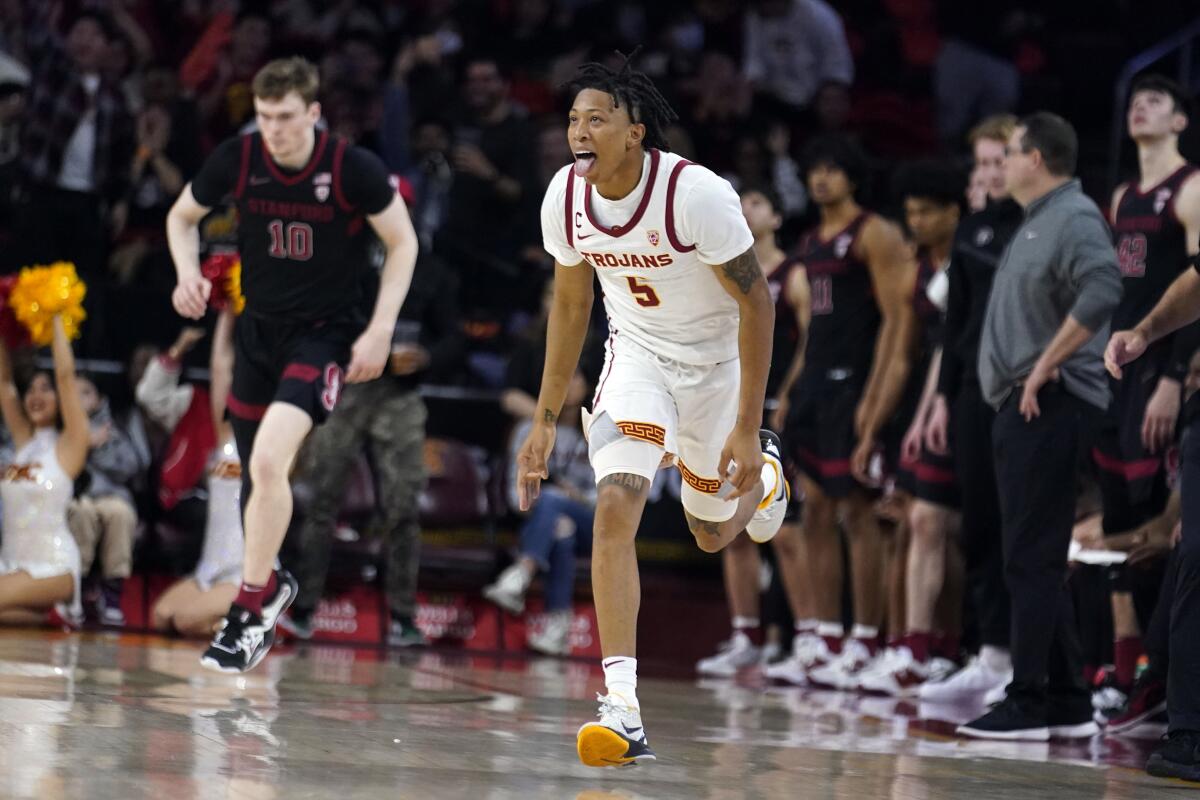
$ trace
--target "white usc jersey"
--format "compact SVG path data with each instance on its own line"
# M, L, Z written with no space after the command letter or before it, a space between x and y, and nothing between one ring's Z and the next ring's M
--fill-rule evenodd
M714 364L738 358L739 306L717 279L711 266L725 263L749 249L754 241L742 214L739 197L730 184L706 168L669 153L653 150L647 152L639 186L621 201L606 200L568 165L554 175L541 207L544 247L564 267L588 262L599 276L611 329L656 354L688 365Z

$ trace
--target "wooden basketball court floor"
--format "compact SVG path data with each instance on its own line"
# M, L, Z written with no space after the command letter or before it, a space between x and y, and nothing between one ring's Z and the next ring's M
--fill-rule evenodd
M257 800L304 798L397 798L475 800L645 798L731 799L738 798L937 800L954 797L975 800L1137 800L1200 796L1186 784L1156 781L1140 772L1156 731L1135 739L1101 738L1076 745L965 742L952 737L953 724L976 710L923 708L911 703L830 693L768 689L749 680L711 684L683 676L642 678L639 688L649 737L660 758L654 765L598 771L578 765L574 751L575 729L595 713L594 695L603 688L599 669L585 662L488 658L431 650L404 652L325 647L277 648L258 669L244 676L225 676L198 667L199 644L131 634L4 631L0 633L0 798L231 798Z

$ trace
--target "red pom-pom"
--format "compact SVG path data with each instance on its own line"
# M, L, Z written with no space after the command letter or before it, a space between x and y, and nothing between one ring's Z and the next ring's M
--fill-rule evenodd
M237 253L216 253L205 259L201 266L201 274L212 283L212 290L210 294L209 305L217 311L223 311L231 307L239 313L244 302L240 296L240 284L235 277L239 277L240 259Z
M12 291L17 282L18 277L16 274L0 277L0 338L10 350L14 350L26 347L32 343L28 329L18 321L9 300Z

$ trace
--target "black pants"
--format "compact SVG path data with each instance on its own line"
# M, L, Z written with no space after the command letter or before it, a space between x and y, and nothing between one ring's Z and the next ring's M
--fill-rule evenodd
M1179 570L1179 548L1171 552L1167 559L1157 603L1143 635L1143 643L1149 662L1148 668L1161 679L1166 679L1170 656L1170 620Z
M1170 731L1187 730L1200 731L1200 427L1193 422L1184 433L1181 454L1182 538L1175 554L1177 572L1170 617L1170 646L1168 676L1168 708Z
M992 428L996 414L983 399L978 382L968 381L962 387L955 402L952 415L955 432L956 471L961 491L962 525L962 542L972 602L978 623L980 644L1008 649L1010 633L1010 602L1005 582L1000 509L993 458Z
M1082 679L1082 656L1071 600L1066 586L1068 550L1074 519L1077 472L1097 410L1054 384L1039 392L1040 415L1026 422L1019 412L1019 393L1017 389L999 410L993 428L993 447L1002 516L1005 574L1011 598L1014 679L1009 688L1009 697L1044 707L1046 701L1088 702Z

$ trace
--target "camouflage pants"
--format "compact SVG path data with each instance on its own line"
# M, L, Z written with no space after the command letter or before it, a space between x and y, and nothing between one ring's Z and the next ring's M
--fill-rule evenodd
M332 416L312 433L301 457L301 479L313 494L298 533L299 555L295 564L300 590L295 606L304 609L315 609L325 588L334 528L354 462L366 447L375 477L376 511L367 534L385 537L385 591L392 614L410 616L414 614L420 543L418 501L426 476L423 455L427 411L417 391L400 391L387 379L361 384L347 385Z

